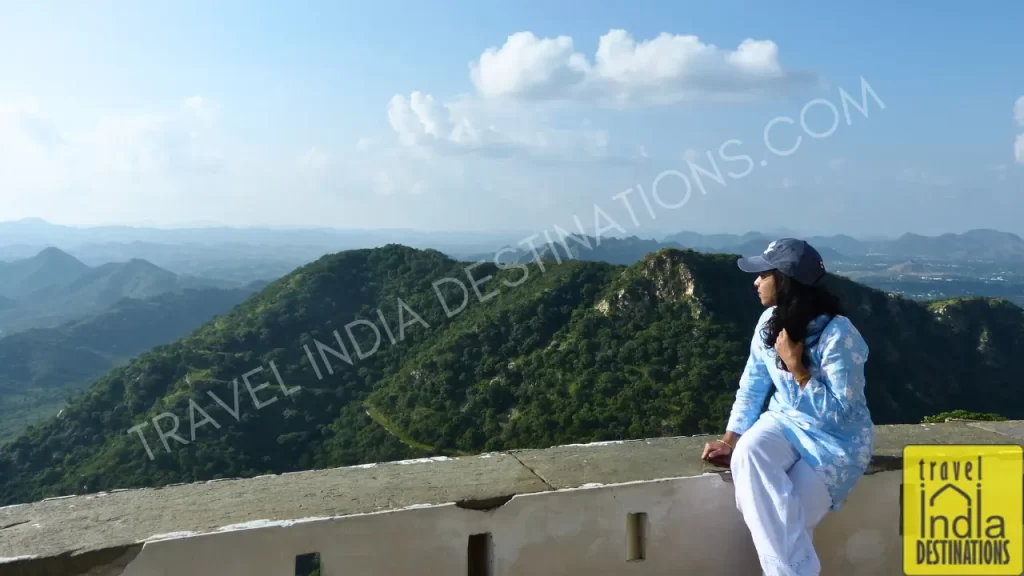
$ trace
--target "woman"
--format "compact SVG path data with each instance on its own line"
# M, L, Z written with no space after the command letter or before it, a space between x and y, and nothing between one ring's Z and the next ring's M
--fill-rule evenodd
M870 462L875 432L864 394L867 345L849 319L842 315L837 299L822 285L826 272L820 254L806 242L784 238L771 243L762 255L739 259L738 264L743 271L759 274L754 283L766 311L760 317L724 437L704 446L703 459L729 464L733 476L737 505L752 536L765 575L820 575L821 565L813 545L813 530L830 510L838 510ZM761 413L765 398L775 388L767 411Z

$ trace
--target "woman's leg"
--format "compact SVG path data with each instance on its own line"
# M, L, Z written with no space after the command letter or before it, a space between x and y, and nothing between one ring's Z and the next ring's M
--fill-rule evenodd
M813 531L831 509L832 500L827 488L819 475L804 460L798 460L788 472L788 475L793 484L795 493L799 495L802 506L806 529L813 538Z
M822 492L825 488L811 468L804 463L794 469L799 460L799 455L783 434L781 428L772 418L763 416L741 437L731 458L731 467L735 488L737 506L750 530L764 573L769 576L817 576L821 569L810 532L827 511L822 512ZM828 498L827 489L823 497Z

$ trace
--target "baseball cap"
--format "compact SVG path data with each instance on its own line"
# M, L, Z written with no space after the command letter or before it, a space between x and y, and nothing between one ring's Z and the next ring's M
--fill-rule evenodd
M771 270L777 270L782 273L805 285L812 286L819 284L826 274L825 267L821 255L809 244L802 240L790 238L783 238L771 242L762 254L740 258L737 263L741 270L752 273L759 273Z

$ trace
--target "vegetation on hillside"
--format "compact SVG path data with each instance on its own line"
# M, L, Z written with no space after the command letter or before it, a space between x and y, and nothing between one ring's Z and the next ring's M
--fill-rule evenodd
M720 432L726 421L760 308L750 276L737 270L734 257L666 248L630 266L578 261L531 263L503 269L486 262L470 268L435 251L393 246L328 255L268 285L262 292L178 342L155 348L107 374L68 405L63 414L27 431L0 451L0 505L77 492L245 476L434 455L601 440ZM1013 392L1024 346L1024 311L1006 302L963 300L928 307L838 278L829 280L872 349L867 366L869 403L877 423L915 422L954 409L1024 417L1024 399ZM167 435L177 419L177 438Z
M173 342L217 315L228 311L252 293L248 290L204 289L165 294L145 300L125 298L105 312L50 329L33 329L0 339L0 443L25 429L32 422L58 413L66 398L112 368L157 345Z
M955 411L946 412L936 415L927 417L922 420L922 423L943 423L949 420L989 421L1007 421L1006 417L998 414L990 413L970 412L963 410L953 410Z

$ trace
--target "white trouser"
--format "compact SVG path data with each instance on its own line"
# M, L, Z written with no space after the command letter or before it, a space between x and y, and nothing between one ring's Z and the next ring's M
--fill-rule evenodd
M731 457L731 469L735 488L736 504L750 531L765 576L819 576L821 565L813 545L813 530L830 510L831 497L823 481L807 463L802 460L773 418L764 414L739 440Z

